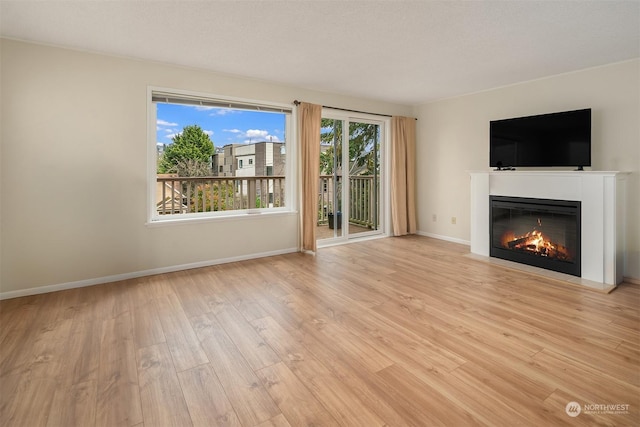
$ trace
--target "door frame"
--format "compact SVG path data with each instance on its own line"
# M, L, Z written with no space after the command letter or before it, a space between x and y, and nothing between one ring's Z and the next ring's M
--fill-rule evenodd
M343 170L342 183L342 235L335 237L316 240L318 247L324 247L367 239L385 237L389 236L390 225L390 206L389 202L390 186L390 177L388 172L390 168L390 126L391 122L390 117L344 111L327 108L323 108L321 118L343 121L342 138L344 144L349 142L349 126L351 122L375 124L380 126L380 141L379 160L380 172L379 205L378 230L374 230L350 235L348 225L350 213L349 198L350 182L348 174L349 156L349 150L342 148L342 166L347 165L346 176Z

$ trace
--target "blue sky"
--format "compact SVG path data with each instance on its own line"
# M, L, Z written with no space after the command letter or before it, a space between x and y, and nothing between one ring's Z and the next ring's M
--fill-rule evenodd
M245 143L267 141L285 141L285 114L271 113L186 105L157 103L157 111L156 142L168 144L172 142L172 137L181 131L185 126L197 124L209 135L215 146L221 147L231 143Z

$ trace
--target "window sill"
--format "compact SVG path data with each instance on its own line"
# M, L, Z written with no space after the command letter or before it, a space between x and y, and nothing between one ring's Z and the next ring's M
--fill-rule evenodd
M170 226L187 225L203 223L209 223L233 221L255 220L261 218L271 218L279 216L293 216L298 215L298 211L289 211L263 212L253 212L249 213L245 212L237 214L214 216L201 216L182 218L177 218L154 220L147 221L145 225L150 228Z

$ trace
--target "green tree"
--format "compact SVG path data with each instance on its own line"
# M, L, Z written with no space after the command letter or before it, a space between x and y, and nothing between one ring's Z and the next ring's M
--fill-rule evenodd
M223 181L221 182L210 183L197 185L195 189L195 197L191 199L189 212L200 212L223 211L227 209L227 203L229 202L233 205L234 193L234 187L232 183Z
M379 147L379 127L374 124L351 122L349 128L349 175L369 175L379 168L376 157ZM322 118L321 127L323 131L321 134L321 143L325 145L330 145L327 149L321 150L320 159L320 174L331 174L334 166L334 146L338 160L338 167L341 163L343 142L342 139L342 121Z
M172 138L173 143L168 145L158 165L158 173L177 173L181 176L200 176L204 167L209 174L211 158L214 151L214 146L209 136L197 125L189 125L184 127L182 132Z

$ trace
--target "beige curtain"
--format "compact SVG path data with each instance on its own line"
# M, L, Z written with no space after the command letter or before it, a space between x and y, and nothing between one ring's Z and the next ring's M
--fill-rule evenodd
M301 179L301 234L303 251L316 251L317 202L319 179L319 167L320 133L322 106L303 102L298 105L298 126L300 149Z
M416 124L414 118L393 116L391 126L392 137L391 158L391 214L393 235L398 236L416 233L415 181L415 146Z

